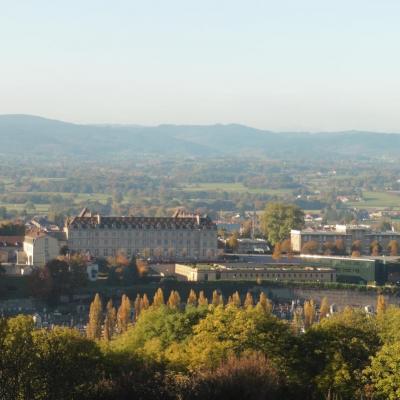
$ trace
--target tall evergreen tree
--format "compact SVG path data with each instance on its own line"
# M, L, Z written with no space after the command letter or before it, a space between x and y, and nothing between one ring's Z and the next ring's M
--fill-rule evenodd
M89 320L87 326L87 337L91 339L100 339L102 331L102 302L98 293L97 293L93 301L90 306L89 316Z

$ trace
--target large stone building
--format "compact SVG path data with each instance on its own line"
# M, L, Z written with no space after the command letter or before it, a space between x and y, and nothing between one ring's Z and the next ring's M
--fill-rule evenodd
M103 257L114 256L120 252L124 253L128 257L136 256L164 260L211 260L217 257L217 227L207 216L189 215L179 211L172 217L140 217L128 216L116 217L93 214L85 208L79 216L68 219L65 228L69 249L73 251L87 254L96 257Z
M326 228L328 229L315 230L310 228L303 230L291 230L291 241L292 249L297 252L302 252L304 245L311 241L317 243L318 247L317 251L320 253L324 253L324 245L329 242L335 244L336 240L341 240L343 243L346 254L351 254L353 243L359 240L361 253L366 255L370 254L370 247L373 242L376 241L380 244L383 254L389 254L388 246L391 240L397 240L400 246L400 232L387 231L385 232L379 232L372 230L369 226L363 225L335 225L337 226Z
M238 264L234 263L225 265L219 264L175 264L175 275L189 281L255 281L262 280L308 282L336 282L336 272L334 268L316 267L306 267L290 265L286 266L279 266L256 264Z

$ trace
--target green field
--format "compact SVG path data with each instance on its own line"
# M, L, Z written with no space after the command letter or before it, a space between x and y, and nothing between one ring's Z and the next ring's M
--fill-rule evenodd
M29 196L36 195L41 195L56 196L60 195L66 199L71 201L71 205L75 205L79 203L83 203L89 201L97 201L101 203L105 204L111 195L102 193L95 193L91 194L81 193L59 192L10 192L7 194L16 195L26 195L27 201L32 197ZM9 203L0 201L0 207L6 207L7 210L12 210L21 211L26 209L26 204L22 203ZM45 214L49 212L51 204L40 204L33 202L35 206L35 213L40 214ZM31 209L27 211L32 212Z
M197 192L201 191L208 192L216 192L214 191L223 192L250 193L260 194L281 195L285 195L290 193L294 190L290 189L278 189L260 188L250 189L245 186L241 183L198 183L200 184L189 185L182 187L182 190L189 192Z
M363 194L363 199L360 201L349 202L345 205L352 207L363 208L389 208L400 209L400 195L396 193L390 192L376 192L364 191Z

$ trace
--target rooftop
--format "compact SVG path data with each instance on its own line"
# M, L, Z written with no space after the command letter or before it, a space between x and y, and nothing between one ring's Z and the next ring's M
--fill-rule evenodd
M103 216L99 214L93 215L89 210L85 209L79 214L80 215L67 220L67 226L70 228L80 228L84 229L97 228L110 228L123 229L129 228L152 229L191 229L198 228L216 229L216 226L208 216L192 215L177 212L171 217L148 217L126 216Z
M292 264L282 265L277 266L273 264L266 264L244 263L222 264L209 264L204 263L200 264L177 264L182 265L195 269L205 271L209 270L224 271L232 271L236 270L245 271L272 271L270 272L279 271L317 271L326 272L335 271L334 269L327 267L304 266Z

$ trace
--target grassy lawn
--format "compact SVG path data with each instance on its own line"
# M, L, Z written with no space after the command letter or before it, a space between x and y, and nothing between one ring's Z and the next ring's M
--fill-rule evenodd
M347 203L348 206L360 208L393 208L400 209L400 197L397 193L383 192L374 192L364 191L363 194L363 199L358 202L351 202Z

